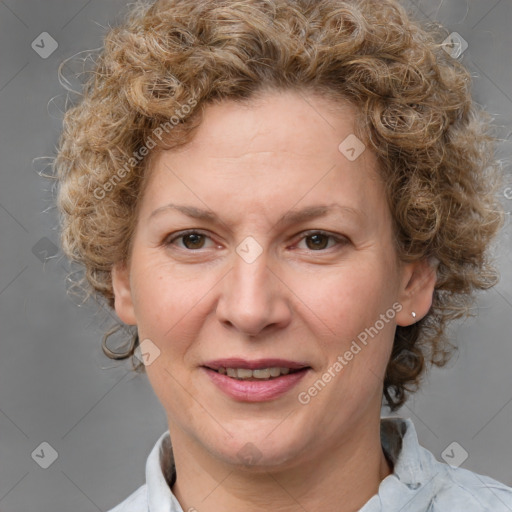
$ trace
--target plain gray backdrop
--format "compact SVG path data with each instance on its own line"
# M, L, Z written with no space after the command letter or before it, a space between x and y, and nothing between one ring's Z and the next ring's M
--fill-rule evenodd
M107 27L118 23L129 2L125 0L1 0L0 5L0 95L1 151L0 222L1 244L0 287L0 512L89 512L109 510L145 482L145 461L158 436L167 429L166 417L145 376L133 374L128 361L111 361L101 352L101 335L112 323L112 316L93 301L82 306L66 292L66 275L71 268L59 249L58 224L51 181L40 177L49 161L33 159L54 156L67 96L57 77L58 63L79 52L100 47ZM512 179L509 173L500 199L509 215L494 252L502 275L499 286L479 296L477 317L458 324L449 331L461 350L446 368L430 372L421 391L402 408L399 415L413 418L421 443L439 457L453 441L458 455L468 453L462 466L512 485L512 345L511 341L512 293ZM419 18L441 21L448 33L457 32L469 45L459 58L474 75L474 98L493 115L501 140L498 151L506 172L510 173L512 122L512 0L417 0L406 4Z

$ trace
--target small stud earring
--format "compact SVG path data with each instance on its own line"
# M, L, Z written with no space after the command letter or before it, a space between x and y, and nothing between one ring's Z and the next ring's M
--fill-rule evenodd
M413 311L411 314L413 318L416 318L416 313Z

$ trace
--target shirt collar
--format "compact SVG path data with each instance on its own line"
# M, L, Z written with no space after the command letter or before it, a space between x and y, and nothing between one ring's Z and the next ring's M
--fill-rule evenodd
M358 512L380 512L386 510L401 510L409 512L424 512L428 508L432 498L436 494L439 483L435 477L440 474L441 465L429 451L419 445L414 425L411 419L405 419L397 417L381 418L381 442L383 449L388 457L394 464L393 473L389 475L380 483L378 491Z
M405 419L398 417L389 417L387 418L381 418L381 442L383 449L394 464L394 470L392 475L409 488L413 488L417 487L423 483L425 479L429 479L437 473L435 467L438 463L432 455L419 444L417 436L413 422L409 419Z
M148 503L149 512L183 512L182 508L171 490L176 478L176 473L169 431L165 431L160 437L153 448L148 457L146 465L146 476Z

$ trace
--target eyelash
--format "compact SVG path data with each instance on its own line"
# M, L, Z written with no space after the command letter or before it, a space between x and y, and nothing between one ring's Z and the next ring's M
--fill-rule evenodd
M300 241L313 235L323 235L335 241L338 246L348 245L349 241L346 237L338 237L321 230L310 230L303 233ZM176 233L172 238L167 237L164 241L164 246L172 246L174 241L181 239L191 234L196 234L212 239L207 234L199 230L191 229ZM185 247L179 247L183 250L189 252L199 252L204 248L194 249L189 249ZM325 252L333 247L317 250L308 249L308 252Z

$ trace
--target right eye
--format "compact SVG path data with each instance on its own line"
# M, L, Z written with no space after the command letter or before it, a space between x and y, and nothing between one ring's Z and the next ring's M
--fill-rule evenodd
M205 234L199 231L195 230L188 230L183 232L179 232L172 235L165 240L164 245L168 246L173 245L176 240L182 240L182 245L178 245L179 248L182 249L193 251L204 248L205 243L206 239L211 239Z

